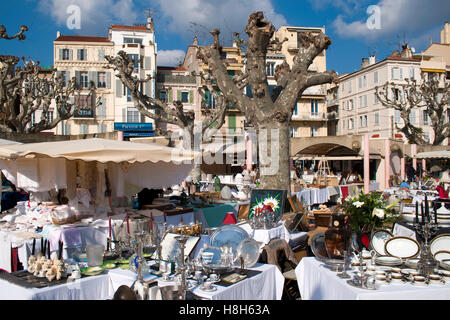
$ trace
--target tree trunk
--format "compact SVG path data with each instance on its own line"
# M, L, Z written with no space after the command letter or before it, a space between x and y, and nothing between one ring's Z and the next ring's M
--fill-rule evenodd
M287 190L289 196L290 191L290 150L289 127L289 121L277 122L271 119L259 125L258 130L259 159L260 165L260 177L261 183L259 187L261 189Z

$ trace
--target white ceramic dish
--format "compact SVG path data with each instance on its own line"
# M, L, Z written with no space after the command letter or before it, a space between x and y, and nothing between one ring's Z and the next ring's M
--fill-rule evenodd
M388 255L404 259L416 257L420 251L420 247L419 243L415 240L411 238L402 236L396 236L386 241L385 246L385 250Z
M433 255L435 259L436 260L440 262L440 261L445 260L449 260L450 258L450 251L438 251Z
M405 261L405 265L410 268L417 269L418 267L418 265L419 259L409 259Z
M385 256L386 254L384 248L386 241L393 237L392 233L386 230L378 230L373 233L372 237L371 242L370 242L373 249L377 254L381 256Z
M444 259L440 261L440 267L444 268L442 269L450 270L450 260L448 259Z
M430 250L433 255L440 251L450 251L450 234L441 234L433 239L430 243Z

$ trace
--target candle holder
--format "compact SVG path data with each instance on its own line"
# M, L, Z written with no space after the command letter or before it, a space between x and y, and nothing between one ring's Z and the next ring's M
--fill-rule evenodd
M422 237L424 241L421 245L421 249L420 256L418 264L418 268L422 275L428 279L431 274L434 273L434 269L438 267L439 265L438 261L435 260L431 251L429 241L432 237L437 232L438 228L438 224L429 220L431 219L427 219L421 223L416 222L414 225L415 232Z
M186 282L186 269L187 269L184 257L184 250L186 246L186 243L189 237L188 237L184 235L180 235L175 237L178 243L178 245L180 249L180 255L178 259L177 275L178 274L182 275L181 276L181 281L180 286L178 289L179 300L185 300L186 298L186 294L188 290L188 286Z
M355 287L368 290L375 290L379 289L379 284L378 286L375 282L375 278L372 278L372 281L370 281L371 275L370 275L364 271L364 261L362 253L362 251L361 250L358 256L359 262L359 274L357 274L351 279L347 280L347 283L352 286Z
M157 262L157 270L152 272L156 275L160 275L164 272L161 271L161 267L162 241L170 230L167 230L167 224L166 222L160 223L162 222L155 222L156 224L156 232L154 233L154 237L153 242L156 247L157 257L158 255ZM162 229L158 227L159 223L163 226L162 231L159 229Z
M343 253L344 261L343 268L341 272L337 274L338 277L344 279L348 279L352 277L347 273L347 271L349 258L348 260L348 250L345 250Z

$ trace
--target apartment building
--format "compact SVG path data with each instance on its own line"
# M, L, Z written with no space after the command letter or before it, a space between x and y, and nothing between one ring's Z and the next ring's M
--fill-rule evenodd
M152 18L149 18L146 25L135 25L131 26L119 25L111 25L108 31L108 37L73 36L57 34L57 38L54 42L54 66L67 79L74 77L83 90L80 98L75 97L76 101L82 108L70 119L62 122L54 132L56 134L70 135L122 131L124 137L147 136L154 136L154 121L141 115L134 106L130 92L115 75L114 71L108 67L105 55L116 56L119 51L125 51L134 62L134 74L138 79L145 80L149 74L153 77L150 81L143 83L141 90L149 96L155 97L156 87L156 62L157 48ZM95 99L88 98L88 90L92 81L97 86L96 95L101 98L101 105L96 107Z
M321 85L308 88L296 104L291 122L291 137L304 137L327 136L328 132L328 123L326 97L326 85ZM275 32L274 37L278 38L280 41L287 38L287 42L284 42L280 52L274 52L271 54L276 54L284 60L292 67L294 59L301 45L301 38L300 36L302 32L311 32L314 34L325 33L325 28L303 27L282 26ZM326 52L324 51L315 58L309 69L311 71L322 72L326 71ZM284 61L276 60L268 54L268 65L274 64L274 68ZM274 84L273 75L268 77L269 84ZM273 69L268 67L268 71Z

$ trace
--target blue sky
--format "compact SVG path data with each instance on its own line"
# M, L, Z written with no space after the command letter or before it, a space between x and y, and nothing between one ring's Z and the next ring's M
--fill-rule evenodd
M26 33L26 40L0 40L0 54L8 54L22 56L40 61L41 65L53 65L53 41L58 30L63 34L71 34L107 36L107 27L113 23L122 24L145 23L146 15L145 8L152 9L155 21L160 64L168 65L180 60L187 47L192 41L194 34L198 35L203 45L212 41L207 31L214 27L221 29L224 40L230 39L230 34L235 31L243 33L249 14L256 10L263 11L276 27L283 25L325 27L327 34L334 40L327 53L327 67L340 73L351 72L359 68L362 58L376 51L377 61L383 59L400 45L405 40L419 52L427 48L431 39L435 42L439 42L439 33L445 22L450 20L450 2L446 0L303 0L292 1L271 0L97 0L22 0L20 10L13 0L5 3L0 12L0 24L5 25L9 34L15 34L23 23L31 29ZM67 20L70 15L66 9L71 5L76 5L80 8L81 28L72 30L67 27ZM379 9L379 20L373 20L372 11L368 15L367 10L372 5ZM369 22L380 21L379 29L368 28L366 21L371 18Z

